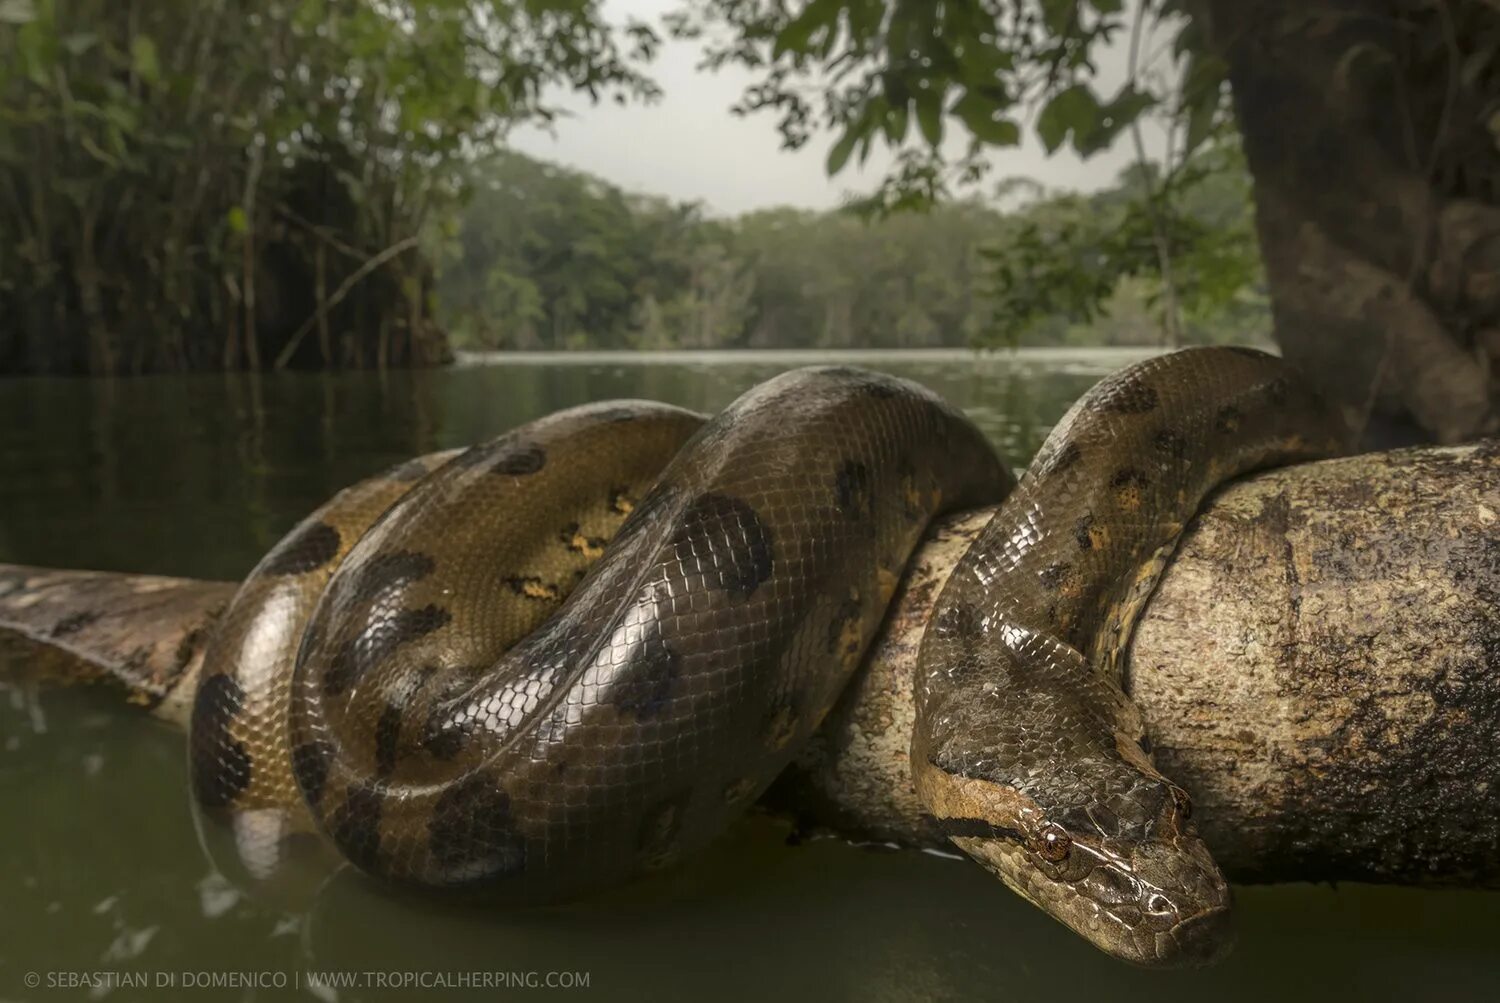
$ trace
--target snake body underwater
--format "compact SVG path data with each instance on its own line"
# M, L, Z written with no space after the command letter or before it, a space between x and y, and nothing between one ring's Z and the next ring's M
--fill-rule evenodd
M845 367L796 370L759 385L711 420L668 405L627 401L576 407L532 422L480 446L419 458L341 492L277 544L244 581L208 651L194 697L189 746L194 798L205 814L223 820L251 873L273 871L290 839L317 831L358 869L398 884L481 893L509 902L571 897L666 865L706 843L763 792L830 709L871 643L906 564L935 516L1006 500L942 591L919 658L912 772L920 799L957 845L1027 898L1113 954L1145 965L1205 961L1227 945L1228 887L1192 828L1188 795L1154 770L1140 720L1117 677L1121 652L1178 534L1211 489L1246 470L1325 455L1338 449L1340 425L1285 362L1249 349L1191 349L1141 362L1101 381L1057 425L1019 485L969 420L926 390L898 378Z

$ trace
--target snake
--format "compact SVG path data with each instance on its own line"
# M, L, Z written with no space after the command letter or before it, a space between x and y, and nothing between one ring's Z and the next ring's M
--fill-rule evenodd
M921 802L954 845L1036 905L1115 957L1147 966L1205 963L1228 949L1229 889L1192 823L1190 797L1153 767L1148 739L1120 675L1131 630L1187 521L1216 486L1256 468L1317 458L1342 449L1342 424L1287 362L1250 348L1195 348L1155 357L1108 376L1071 407L1019 481L961 410L907 379L840 365L794 369L754 387L713 417L650 401L610 401L560 410L469 448L421 456L343 490L289 531L243 580L207 650L190 709L189 771L196 810L225 827L248 874L271 875L304 836L376 879L397 886L519 904L570 900L669 866L704 846L759 798L832 708L872 642L909 559L936 518L996 503L1000 508L942 588L918 658L911 776Z

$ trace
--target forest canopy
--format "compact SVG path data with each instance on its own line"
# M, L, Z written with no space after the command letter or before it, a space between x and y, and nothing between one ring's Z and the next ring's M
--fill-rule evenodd
M1154 315L1164 343L1264 334L1268 301L1276 342L1372 441L1459 440L1500 432L1500 29L1491 0L680 0L654 25L611 15L602 0L156 0L0 1L0 372L112 373L167 369L347 368L430 364L448 357L450 326L462 343L512 346L1027 343L1080 339L1104 316L1103 340L1139 340ZM535 200L520 195L525 166L502 153L511 127L549 118L566 92L629 102L653 97L650 60L667 34L696 46L704 71L737 66L749 80L730 113L770 115L786 147L821 147L830 175L883 147L895 165L857 207L876 221L783 212L723 220L554 171ZM1110 193L1038 196L1021 208L993 183L1005 151L1028 138L1084 156L1128 143L1136 166ZM1127 58L1123 80L1100 71L1105 54ZM481 254L455 270L454 246Z
M1203 173L1225 183L1179 221L1179 250L1189 256L1208 233L1234 237L1198 274L1185 263L1165 304L1155 255L1162 215L1141 216L1141 199L1162 187L1149 168L1099 196L1034 195L1024 212L974 189L962 200L898 198L910 215L874 198L866 215L768 210L729 220L504 152L504 136L516 123L549 119L565 90L625 102L654 96L648 68L662 31L692 32L688 21L610 23L598 0L440 0L372 5L323 0L121 3L0 0L0 317L0 371L117 373L167 369L339 368L437 363L451 346L496 348L861 346L890 347L1162 341L1265 335L1243 168L1234 158ZM806 8L822 18L835 8L823 0Z
M470 198L453 230L433 242L438 268L438 315L459 349L949 348L1012 345L1159 345L1163 340L1159 279L1122 258L1145 258L1150 241L1132 229L1141 178L1132 168L1113 187L1091 195L1048 193L1038 185L1006 185L1007 198L948 200L917 211L873 215L847 209L820 213L779 207L721 220L692 204L626 192L588 175L505 151L476 166ZM1201 180L1185 203L1182 225L1214 237L1217 254L1201 249L1178 280L1184 318L1182 343L1263 342L1269 338L1269 316L1250 217L1248 176L1231 143L1205 153ZM1022 186L1030 192L1024 204L1006 209Z

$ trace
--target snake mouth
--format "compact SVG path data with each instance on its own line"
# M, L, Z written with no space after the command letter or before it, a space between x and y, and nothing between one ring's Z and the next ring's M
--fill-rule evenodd
M1184 919L1169 931L1158 937L1156 966L1173 967L1201 967L1214 964L1222 960L1232 951L1234 943L1232 912L1227 904L1209 908Z

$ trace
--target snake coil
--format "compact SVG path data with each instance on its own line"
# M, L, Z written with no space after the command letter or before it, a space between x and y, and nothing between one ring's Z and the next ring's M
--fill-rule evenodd
M226 822L250 874L274 873L295 836L318 832L358 869L398 883L532 901L570 896L664 866L704 844L761 794L828 711L869 646L907 561L935 516L1008 499L945 586L922 650L912 757L918 793L957 845L1024 895L1113 954L1148 965L1206 959L1226 943L1227 888L1188 820L1188 796L1155 771L1115 667L1132 625L1185 522L1212 487L1250 468L1319 455L1336 447L1335 423L1285 363L1252 350L1195 349L1151 360L1111 376L1079 401L1054 431L1018 488L979 431L956 410L908 381L851 368L797 369L750 390L712 420L666 405L626 400L563 410L470 449L422 457L342 491L275 545L241 585L206 656L191 715L190 764L196 805Z

